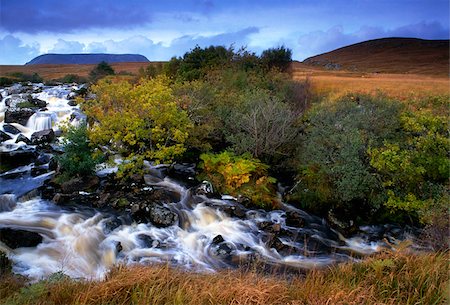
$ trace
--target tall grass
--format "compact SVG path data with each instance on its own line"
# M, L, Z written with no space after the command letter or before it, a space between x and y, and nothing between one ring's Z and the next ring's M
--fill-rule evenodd
M31 285L17 284L17 278L12 282L13 277L4 277L0 282L0 304L194 304L314 304L444 304L448 302L449 284L448 253L422 254L409 254L403 251L396 253L386 253L375 256L359 263L350 263L333 266L325 270L313 270L304 275L289 276L265 275L255 271L245 272L237 270L222 271L218 273L196 273L184 271L166 266L136 266L115 268L103 281L81 281L71 280L63 277L58 280L41 281Z

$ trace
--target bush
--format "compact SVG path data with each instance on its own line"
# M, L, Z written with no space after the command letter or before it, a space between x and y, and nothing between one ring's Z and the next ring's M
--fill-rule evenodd
M89 75L91 80L93 81L97 81L99 79L108 75L113 75L115 74L114 70L107 62L103 61L102 61L93 69L91 70Z
M278 202L275 195L275 186L274 188L275 179L267 175L268 166L253 158L249 155L245 154L238 156L226 151L219 154L202 154L199 158L203 161L200 166L203 170L204 176L222 193L234 196L242 195L250 199L254 204L265 208L269 208L277 206Z
M296 196L303 206L319 213L325 213L330 210L337 210L346 215L360 215L366 219L379 209L384 200L381 183L370 166L367 151L368 147L380 147L385 139L396 139L399 135L397 131L400 127L399 115L402 108L400 103L391 101L381 96L376 97L364 96L347 96L333 103L326 103L320 104L313 108L304 121L303 133L297 159L299 163L300 174L297 181Z
M278 68L280 71L287 72L289 68L292 61L292 50L289 49L283 46L275 48L271 48L263 51L261 55L261 60L264 65L269 69Z
M56 80L57 81L59 81L63 83L85 83L87 82L87 78L74 74L67 74L61 78Z
M65 137L63 141L64 153L57 158L62 174L68 177L76 176L81 177L87 176L93 174L95 169L96 164L100 163L100 158L93 156L94 150L90 145L87 133L87 128L86 124L83 124L78 127L70 126L65 129Z
M130 160L136 157L140 157L157 162L170 162L184 153L186 149L184 145L187 139L192 125L185 111L179 108L165 77L158 77L153 79L142 79L138 84L132 84L124 80L102 79L95 85L91 87L91 91L96 95L96 99L88 100L82 103L82 108L88 116L93 126L88 136L93 143L101 145L109 145L111 149L119 153Z

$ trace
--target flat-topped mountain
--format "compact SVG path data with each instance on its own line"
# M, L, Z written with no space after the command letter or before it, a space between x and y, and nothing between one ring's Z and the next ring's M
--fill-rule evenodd
M99 53L97 54L44 54L36 57L25 65L46 64L97 64L104 61L108 63L129 62L150 62L145 56L137 54L103 54Z
M449 40L429 40L410 38L384 38L361 42L308 58L302 62L308 65L321 66L331 70L351 70L363 72L404 73L412 73L442 75L449 75Z

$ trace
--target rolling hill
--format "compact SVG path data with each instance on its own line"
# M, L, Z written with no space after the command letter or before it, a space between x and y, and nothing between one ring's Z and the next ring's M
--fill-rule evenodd
M344 47L322 54L311 57L302 62L307 65L323 67L329 70L347 70L360 72L379 73L409 73L416 74L449 75L449 40L427 40L411 38L383 38L362 42Z
M36 57L25 65L48 64L97 64L103 61L110 63L129 62L150 62L145 56L137 54L104 54L98 53L100 54L44 54Z

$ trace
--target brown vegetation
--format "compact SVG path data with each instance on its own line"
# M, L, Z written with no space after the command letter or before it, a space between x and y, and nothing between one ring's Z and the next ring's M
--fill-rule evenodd
M263 275L255 271L246 272L231 270L214 273L202 273L188 272L164 266L135 266L114 269L105 280L92 282L71 280L64 277L36 283L29 286L17 284L17 279L7 276L0 281L0 301L4 304L228 304L395 304L443 304L447 302L449 278L447 254L409 254L402 250L395 253L380 254L360 263L350 263L333 266L324 270L313 270L305 275L297 276Z
M399 73L422 74L448 76L449 72L449 40L428 40L409 38L384 38L380 39L371 40L347 46L322 54L311 57L305 60L304 63L309 65L324 66L331 68L339 67L343 69L360 72L377 73Z

